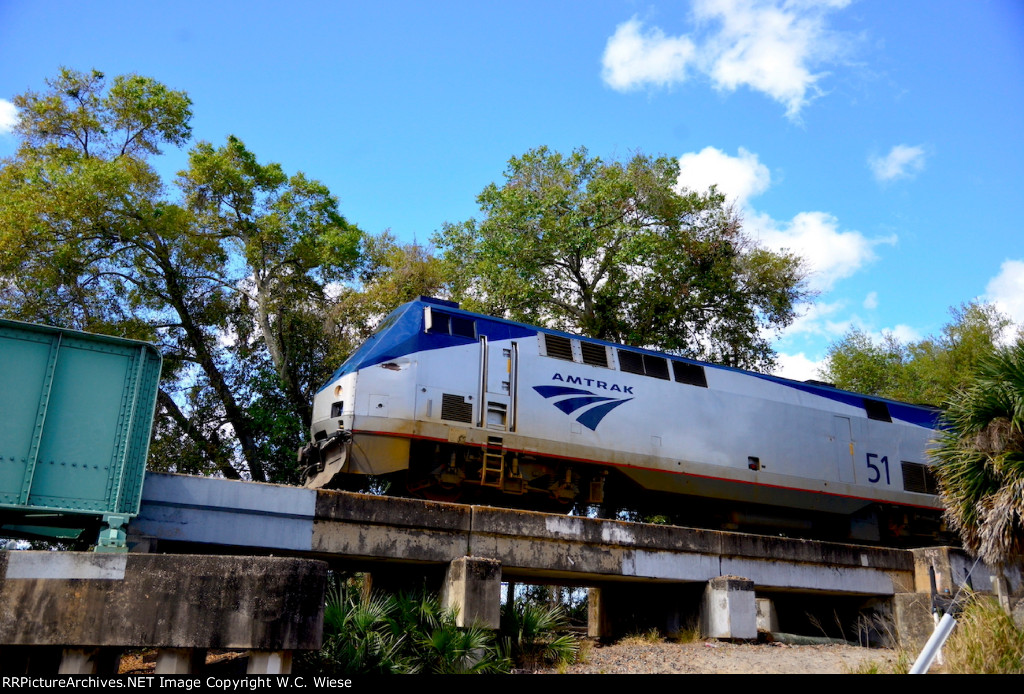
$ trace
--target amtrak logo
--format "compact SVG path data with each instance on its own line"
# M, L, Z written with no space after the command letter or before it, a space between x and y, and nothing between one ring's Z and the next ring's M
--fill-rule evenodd
M534 386L534 390L546 399L552 400L553 405L568 415L572 415L578 411L583 410L575 419L581 424L594 431L606 415L615 408L634 398L618 399L596 394L587 390L565 386L552 386Z

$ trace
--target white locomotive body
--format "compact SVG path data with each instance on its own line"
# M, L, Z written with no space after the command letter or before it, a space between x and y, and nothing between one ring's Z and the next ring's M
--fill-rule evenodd
M423 298L395 309L375 335L344 363L314 399L313 443L304 449L311 486L336 483L340 473L386 474L406 471L409 490L438 498L455 498L466 489L489 490L530 498L593 503L651 493L701 515L711 508L734 527L757 525L760 517L784 527L803 518L843 518L838 536L869 540L932 531L941 508L925 454L939 415L936 409L859 395L816 382L800 382L599 341L459 310L455 303Z

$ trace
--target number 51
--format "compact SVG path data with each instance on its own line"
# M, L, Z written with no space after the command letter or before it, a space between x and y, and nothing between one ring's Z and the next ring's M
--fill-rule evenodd
M879 464L872 462L872 459L879 459L879 455L872 453L867 453L867 467L872 471L873 475L868 481L873 484L879 482L881 477L881 471L880 466L885 468L886 485L890 485L890 480L889 465L887 456L882 456L879 461Z

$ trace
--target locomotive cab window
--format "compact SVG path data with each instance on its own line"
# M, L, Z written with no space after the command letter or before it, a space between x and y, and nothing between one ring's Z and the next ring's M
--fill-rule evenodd
M474 320L461 316L450 314L427 307L425 311L425 329L426 333L456 336L476 340L476 326Z

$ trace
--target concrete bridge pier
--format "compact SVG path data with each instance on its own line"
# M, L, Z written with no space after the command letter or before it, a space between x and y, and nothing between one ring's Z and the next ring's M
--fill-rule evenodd
M290 674L292 666L292 651L287 649L282 651L250 651L247 669L247 674L258 675Z
M467 627L474 624L494 629L500 627L501 571L501 563L497 560L478 557L464 556L451 562L448 567L441 593L441 604L444 609L454 608L458 611L456 621L458 627Z
M114 648L99 648L69 647L63 649L60 663L57 674L80 675L112 675L117 674L122 649Z
M155 664L155 674L175 675L180 674L191 674L200 672L205 663L206 649L192 648L162 648L157 650L157 656Z
M748 640L757 638L757 612L753 581L737 576L721 576L710 580L706 586L701 608L701 632L703 636L721 639L735 639Z

